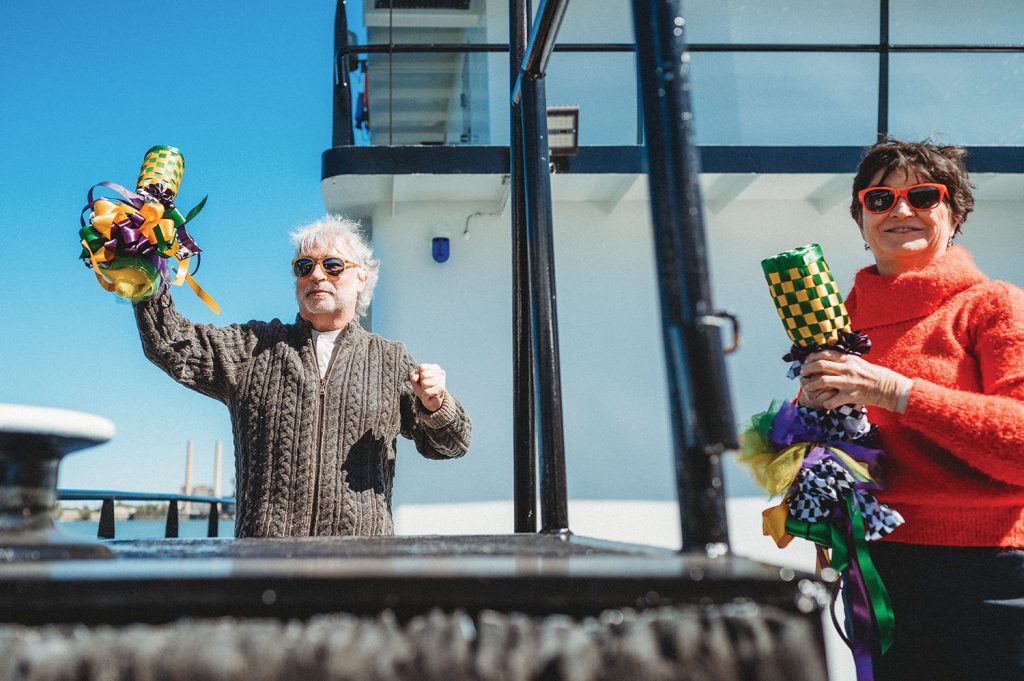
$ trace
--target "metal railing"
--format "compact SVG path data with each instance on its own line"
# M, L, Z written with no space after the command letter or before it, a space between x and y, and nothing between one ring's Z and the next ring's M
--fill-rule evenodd
M232 497L220 497L197 495L128 492L123 491L58 489L58 499L62 501L102 501L97 537L101 539L114 539L116 534L114 507L116 501L140 501L157 503L168 502L164 537L176 539L179 535L179 503L208 505L208 516L207 537L218 537L218 523L221 510L226 507L233 507L236 500Z
M453 53L464 54L497 53L509 54L509 45L505 43L405 43L399 44L346 45L335 49L335 113L333 143L335 147L354 144L354 123L351 110L351 88L349 77L353 58L358 59L359 55L384 54L438 54ZM636 51L633 43L568 43L555 45L552 51L571 53L632 53ZM642 142L638 116L638 145ZM639 84L636 91L639 97ZM389 97L389 109L392 103ZM518 71L519 65L513 67Z
M877 54L879 59L877 92L878 102L876 132L880 138L889 133L890 55L918 53L942 54L947 53L1024 53L1024 44L893 44L890 39L889 0L879 0L879 41L873 43L687 43L686 51L692 53L818 53ZM354 138L349 77L351 60L361 54L458 53L509 53L509 43L472 43L450 44L428 43L387 43L364 45L348 45L347 24L342 16L336 24L334 77L335 97L333 146L354 145ZM636 52L635 43L564 43L546 46L548 51L597 53L612 52ZM641 85L638 77L635 89L638 94L637 146L644 144ZM344 0L339 1L339 15L344 15ZM518 70L519 64L512 66Z

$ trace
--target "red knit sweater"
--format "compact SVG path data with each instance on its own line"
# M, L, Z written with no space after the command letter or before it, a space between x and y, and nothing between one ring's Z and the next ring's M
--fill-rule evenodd
M990 281L977 269L968 251L955 246L926 268L893 277L880 276L874 266L859 271L847 303L854 328L871 336L872 348L866 359L914 379L905 413L897 414L878 408L869 408L869 419L878 426L885 454L883 466L885 490L878 497L900 512L907 521L886 539L897 542L957 546L1024 547L1024 291L1004 282Z

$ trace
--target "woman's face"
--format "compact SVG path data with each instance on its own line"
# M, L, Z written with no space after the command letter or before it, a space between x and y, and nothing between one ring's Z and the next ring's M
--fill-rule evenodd
M946 201L940 201L933 209L915 210L901 196L892 209L885 213L875 214L862 209L859 225L862 236L872 252L880 274L888 276L923 268L946 252L948 243L954 232L954 226L950 209ZM882 185L899 189L930 181L914 171L899 170L891 174L883 180L881 172L872 179L871 186Z

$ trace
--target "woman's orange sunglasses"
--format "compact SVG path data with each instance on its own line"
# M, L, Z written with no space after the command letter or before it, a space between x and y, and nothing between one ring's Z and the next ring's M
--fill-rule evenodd
M886 213L894 208L900 198L905 199L909 206L916 211L922 211L932 209L942 201L948 198L948 191L945 185L937 183L922 183L901 189L884 186L876 186L863 189L858 192L858 199L865 210L874 214Z

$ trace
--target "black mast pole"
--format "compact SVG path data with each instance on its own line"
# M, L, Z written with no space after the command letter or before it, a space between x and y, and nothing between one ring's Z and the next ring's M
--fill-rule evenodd
M522 164L525 201L525 217L532 306L531 315L535 372L539 443L541 531L553 533L568 531L568 521L564 443L557 323L549 153L547 134L545 88L543 74L567 0L542 0L511 96L512 107L519 105L522 138L513 141L512 156Z
M877 130L877 140L881 141L887 137L889 124L888 118L889 104L889 69L890 59L889 0L880 0L879 35L879 72Z
M650 193L673 426L674 451L684 551L700 550L716 555L729 550L721 456L725 449L736 447L736 434L721 342L719 322L711 302L704 229L698 181L699 161L693 137L693 117L689 98L688 59L683 35L684 23L681 0L633 0L634 18L643 97Z
M523 143L521 103L515 102L511 105L510 126L510 179L512 238L513 303L513 378L514 531L518 533L533 533L537 530L536 507L536 448L534 362L531 317L531 294L528 247L526 233L526 200L523 169ZM518 78L520 65L525 53L529 31L530 11L528 0L510 0L510 39L509 44L510 88L514 88Z
M350 146L354 144L354 136L352 123L351 94L348 63L348 59L341 58L348 45L348 36L346 6L346 0L337 0L335 18L334 57L333 116L332 146Z

